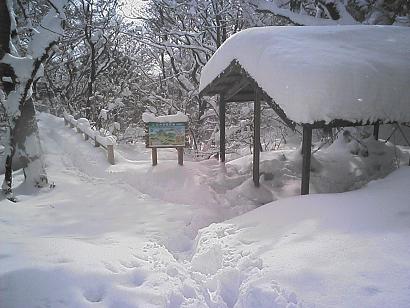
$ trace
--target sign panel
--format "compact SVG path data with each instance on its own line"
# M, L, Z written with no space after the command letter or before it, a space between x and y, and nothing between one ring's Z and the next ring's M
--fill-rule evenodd
M148 148L159 147L185 147L187 123L181 122L172 123L170 122L151 122L147 123L148 128L147 145Z

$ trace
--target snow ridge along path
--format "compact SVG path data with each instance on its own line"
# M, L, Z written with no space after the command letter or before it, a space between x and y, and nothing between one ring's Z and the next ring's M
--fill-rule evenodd
M410 168L404 167L385 179L373 182L363 189L347 193L288 198L268 204L240 216L236 216L255 207L249 202L232 208L232 202L221 197L228 188L216 184L226 180L232 181L231 186L247 184L240 176L235 179L214 160L197 163L187 161L182 169L177 165L175 151L161 151L159 166L151 168L147 150L122 147L117 154L118 165L110 166L106 160L104 152L83 141L80 135L64 126L63 120L47 114L41 114L39 125L50 180L57 182L53 190L31 191L24 187L17 188L21 201L17 205L5 200L0 201L0 307L233 307L237 308L294 307L410 307L410 250L407 239L410 235Z

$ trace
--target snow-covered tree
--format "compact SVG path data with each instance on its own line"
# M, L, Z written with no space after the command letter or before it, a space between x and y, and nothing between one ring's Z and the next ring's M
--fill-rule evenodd
M128 18L123 18L118 1L82 0L72 0L67 13L67 26L60 53L53 53L45 73L47 81L49 97L45 99L79 117L87 116L97 128L120 127L120 131L112 130L116 134L121 134L128 126L139 125L142 112L146 110L159 114L169 114L179 111L190 114L190 131L194 147L214 143L213 137L218 129L218 108L216 98L199 98L198 87L201 69L221 44L234 33L249 27L275 25L314 25L366 23L370 24L406 24L409 14L408 4L402 0L389 1L385 0L322 0L318 1L308 0L192 0L188 1L148 0L135 11L126 13ZM282 140L284 135L283 125L276 121L270 121L272 115L266 111L262 116L262 124L273 133L264 143L267 149L277 144L275 140ZM235 106L228 114L227 125L235 126L250 120L251 113L234 112ZM207 112L203 115L201 109L207 105ZM121 108L110 108L114 105L121 105ZM136 23L129 22L131 17Z
M33 185L40 187L46 185L48 181L42 157L34 106L32 95L33 84L43 75L43 65L49 56L63 32L63 22L65 18L63 7L64 3L50 0L27 4L21 1L4 0L0 2L1 29L0 42L0 75L1 79L0 98L7 118L8 132L4 160L4 172L5 176L2 188L6 194L11 194L13 165L23 167L26 181ZM43 15L37 24L36 19L38 14ZM13 163L17 158L18 162Z

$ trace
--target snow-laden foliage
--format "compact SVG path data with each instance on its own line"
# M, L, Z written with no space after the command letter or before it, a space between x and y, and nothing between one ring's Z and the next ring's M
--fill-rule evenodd
M18 159L23 167L27 182L37 186L43 186L47 184L47 177L42 159L32 95L33 86L43 74L43 65L49 56L63 32L63 22L65 18L63 10L66 0L59 1L38 2L35 4L48 8L41 12L41 17L37 16L38 11L32 6L18 1L19 6L11 0L2 4L2 26L4 30L1 44L0 57L2 85L0 89L5 94L2 103L7 120L7 134L3 162L5 173L5 177L2 187L7 194L11 192L13 159Z
M112 131L121 140L133 140L125 131L130 127L142 127L141 116L146 110L160 116L179 112L189 114L190 122L191 147L197 150L207 148L210 152L215 151L215 136L218 131L218 107L215 98L199 98L198 93L199 79L202 68L222 43L232 35L246 28L273 25L309 25L384 24L407 25L409 6L403 1L319 1L303 0L281 1L257 0L205 0L181 1L151 0L122 6L116 1L105 2L99 1L78 0L72 2L66 13L67 19L66 35L60 48L61 52L53 54L45 72L47 84L39 84L39 97L58 113L64 108L77 117L91 118L92 125ZM268 150L285 142L283 125L276 121L270 121L272 114L264 113L262 117L262 125L271 128L271 140L265 143ZM235 128L250 122L252 114L240 112L234 104L228 107L227 126L238 132ZM233 139L227 141L230 149L247 146L249 142L248 133L239 138L245 142L240 146L231 144Z

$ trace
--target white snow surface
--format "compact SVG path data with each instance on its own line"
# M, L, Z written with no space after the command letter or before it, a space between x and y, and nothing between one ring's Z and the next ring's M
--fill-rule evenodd
M142 115L142 119L144 123L153 122L160 123L169 122L173 123L180 122L188 122L189 119L187 115L186 115L181 112L177 112L176 114L172 115L156 116L152 113L148 112L144 112Z
M354 121L385 121L410 122L410 28L408 27L357 25L359 26L306 26L266 27L246 29L230 37L216 52L201 71L200 92L222 73L232 61L237 61L259 85L284 111L288 118L298 123L311 123L322 120L328 122L335 119Z
M103 150L84 140L75 130L64 126L63 119L41 113L39 124L49 179L56 182L56 188L37 191L22 184L14 190L19 199L18 204L0 199L0 308L21 307L143 307L284 308L307 307L410 307L410 247L407 242L410 235L410 167L403 166L385 178L374 181L359 190L337 194L320 194L280 198L297 194L300 183L300 155L293 150L265 153L261 158L261 169L265 174L273 171L273 179L262 178L259 190L251 186L251 156L221 165L214 159L198 162L186 160L183 167L177 164L176 150L166 149L158 151L158 166L151 167L149 150L142 144L117 146L116 165L110 165ZM364 141L369 156L360 156L360 146L344 135L324 151L313 155L312 190L316 191L319 184L335 180L334 187L348 189L347 183L385 175L392 171L392 158L408 161L408 154L382 142ZM23 175L16 175L17 183ZM268 203L255 209L257 204Z

